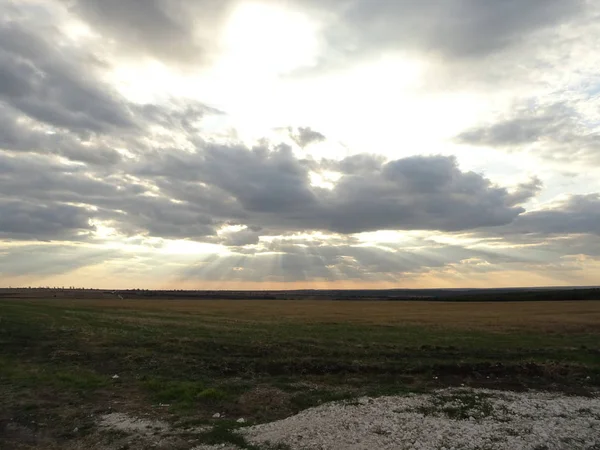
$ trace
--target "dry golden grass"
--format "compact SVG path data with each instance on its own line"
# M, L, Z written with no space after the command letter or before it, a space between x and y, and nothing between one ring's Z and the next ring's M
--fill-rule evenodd
M373 301L255 300L171 300L164 298L155 300L139 299L105 299L55 299L43 300L44 304L62 307L131 311L140 311L148 314L169 316L183 314L207 318L263 322L286 321L309 323L350 323L390 325L397 324L440 326L474 329L568 331L600 331L600 301L526 302L472 302L466 303L411 301L395 302ZM19 301L40 302L40 299Z

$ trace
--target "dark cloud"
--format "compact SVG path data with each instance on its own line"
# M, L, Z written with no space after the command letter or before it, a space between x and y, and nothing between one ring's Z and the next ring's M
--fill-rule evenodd
M317 202L316 195L307 183L309 170L293 154L291 148L282 145L272 151L264 147L257 147L249 150L241 147L225 147L209 146L204 149L204 157L202 163L202 174L205 180L231 194L242 206L248 213L284 213L299 214L315 206Z
M206 237L215 235L218 224L210 214L199 205L192 205L185 203L174 203L169 199L162 196L153 197L139 194L129 194L119 202L116 198L103 199L99 202L107 205L98 214L100 218L109 220L123 233L130 235L146 235L164 238L201 240Z
M13 202L29 202L51 210L56 210L56 215L62 214L63 205L77 204L85 206L86 219L98 219L107 221L122 233L128 235L140 234L168 238L183 238L198 239L215 234L214 221L202 204L196 205L184 201L174 202L171 198L156 194L153 189L153 185L130 178L123 172L90 175L87 167L67 165L41 157L6 157L0 153L0 198L4 197ZM35 230L29 230L27 221L35 221L35 217L30 218L24 213L15 218L15 226L22 223L23 237L28 232L36 239Z
M57 29L40 24L37 28L23 19L0 20L0 149L21 152L51 154L94 165L114 165L123 158L118 149L124 149L134 154L147 151L151 145L149 127L162 128L162 135L199 134L199 121L207 116L221 113L196 101L181 102L173 100L162 105L139 105L130 103L102 81L92 49L71 46ZM161 146L167 139L163 136Z
M0 199L0 237L6 238L47 240L55 239L66 240L79 240L81 234L87 234L95 229L89 222L90 214L83 208L58 203L38 204L25 201L8 200Z
M542 106L520 107L510 113L508 117L500 118L497 122L472 128L460 134L457 138L458 142L474 145L495 147L511 150L523 150L527 149L543 157L558 160L578 160L586 162L600 162L600 136L591 124L580 115L574 107L564 103L555 103Z
M71 160L92 164L109 165L115 164L121 160L121 154L105 142L107 138L82 139L78 136L62 130L53 130L45 129L38 124L30 120L25 120L19 112L5 105L0 105L0 149L21 152L28 152L61 156Z
M79 133L100 133L133 127L133 120L125 105L109 88L98 80L85 57L76 49L55 45L60 35L53 29L43 28L36 33L23 27L19 22L2 20L0 24L0 100L35 120L55 127L67 129Z
M217 116L225 114L222 111L208 106L199 102L191 100L183 101L172 100L168 103L164 103L160 105L151 104L137 105L130 107L143 122L160 126L172 133L197 134L200 130L198 127L203 118L210 116Z
M511 202L515 204L521 204L535 197L539 193L540 193L543 187L542 181L538 177L534 177L526 182L519 184L515 190L511 194L512 199Z
M454 158L441 156L415 156L385 163L374 173L346 175L341 178L331 192L326 195L324 218L330 218L328 229L338 232L374 231L380 229L433 229L451 231L509 223L524 211L506 189L495 186L484 177L473 172L460 172Z
M184 65L202 63L211 57L216 45L216 38L219 28L231 7L236 2L229 0L210 0L188 1L166 0L74 0L72 8L73 12L88 23L95 31L100 33L107 39L112 39L118 43L117 50L154 57L170 63L175 63Z
M197 239L214 236L219 227L229 224L248 225L253 232L230 237L232 246L245 241L255 244L259 228L261 235L319 230L341 233L353 233L383 229L419 229L453 231L508 224L525 211L517 205L536 193L535 183L523 186L513 193L496 186L479 174L459 171L455 159L441 156L406 158L382 164L376 170L343 175L331 190L311 186L308 166L315 168L315 162L297 159L287 146L248 149L240 146L219 146L212 144L193 153L182 151L165 153L161 159L150 157L143 161L132 161L91 175L87 167L63 164L46 157L2 156L0 160L0 186L3 198L57 208L57 214L64 213L57 205L86 205L85 217L107 221L124 234Z
M326 161L321 164L333 171L341 172L350 175L365 175L377 173L385 162L385 158L381 155L365 154L358 154L347 157L340 161L336 160L330 161Z
M585 8L586 2L578 0L570 2L558 0L507 0L503 1L485 0L446 0L424 2L412 0L386 1L375 2L367 0L335 0L315 1L297 0L299 6L309 5L316 14L322 13L324 17L334 17L326 31L326 38L330 48L325 63L335 59L342 60L352 56L365 55L388 50L405 50L436 55L453 60L481 58L519 43L535 32L565 21Z
M236 217L242 224L281 231L324 230L345 233L352 233L385 229L433 229L450 231L508 224L525 210L518 206L537 192L529 185L523 186L515 193L510 193L504 188L498 187L478 173L460 171L454 158L439 156L406 158L385 163L369 155L357 156L338 162L337 167L346 169L351 173L344 173L331 190L312 186L310 182L310 170L319 170L319 165L313 161L297 159L289 147L281 146L271 149L260 147L252 148L207 145L195 154L183 153L152 161L149 167L142 168L140 173L171 180L166 192L183 191L182 184L192 185L207 184L226 195L230 213L236 211ZM335 165L326 160L324 167L328 171ZM366 161L365 170L359 170L360 161ZM226 209L221 207L216 214L223 214Z
M295 142L302 148L309 146L310 144L322 142L326 140L326 138L323 134L308 127L300 127L296 130L290 130L290 135Z
M521 215L510 224L492 229L480 229L466 234L471 239L480 240L477 245L486 246L492 252L504 255L521 255L523 265L516 267L520 270L527 270L547 272L555 269L560 271L581 270L591 261L600 261L600 194L590 194L586 195L572 195L561 201Z
M261 235L262 230L257 227L252 228L247 228L239 230L233 231L228 232L223 235L219 243L227 246L236 247L242 247L250 245L254 245L259 243L259 239Z
M551 235L590 234L600 236L600 194L589 194L587 195L573 195L569 197L563 202L546 209L529 212L521 216L510 226L509 231L526 234Z

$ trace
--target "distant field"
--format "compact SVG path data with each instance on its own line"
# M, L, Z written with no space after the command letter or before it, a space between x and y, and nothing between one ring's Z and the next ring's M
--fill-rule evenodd
M0 300L0 448L65 448L67 442L98 438L92 416L112 409L163 418L176 426L214 422L214 412L260 422L284 417L307 407L332 399L428 390L453 385L517 389L534 388L586 393L600 388L600 301L490 303L218 300L149 300L102 298L47 298ZM208 442L228 442L228 427L235 427L235 422L219 421L223 424L222 436L200 436ZM102 436L107 442L119 436Z
M582 332L587 330L600 332L600 301L572 301L558 302L554 301L524 302L472 302L468 303L411 301L390 302L386 301L364 301L291 300L283 301L248 300L225 301L221 300L184 300L164 298L155 300L137 299L55 299L41 300L40 306L85 309L127 313L133 309L148 317L163 317L169 320L191 314L197 318L263 322L282 321L314 323L350 323L390 325L394 324L423 325L442 327L500 330L504 329L517 330L537 329L553 332L568 330ZM35 304L35 300L28 301Z

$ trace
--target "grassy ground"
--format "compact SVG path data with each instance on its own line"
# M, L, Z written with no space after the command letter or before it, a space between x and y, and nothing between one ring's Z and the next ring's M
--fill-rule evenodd
M76 300L0 300L0 448L75 448L87 439L99 439L95 432L96 416L112 411L162 418L180 429L194 425L219 422L218 428L196 438L212 443L238 439L230 431L239 416L251 423L278 419L322 402L365 394L372 395L418 391L452 385L462 385L518 389L531 388L554 389L585 394L600 387L600 301L514 303L340 302L264 301ZM171 448L189 448L188 440L170 442ZM117 442L121 437L105 435L104 440ZM217 411L226 418L212 419Z

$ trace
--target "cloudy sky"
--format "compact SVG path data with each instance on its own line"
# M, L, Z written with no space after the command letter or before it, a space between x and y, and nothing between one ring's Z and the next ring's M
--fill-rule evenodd
M600 2L587 0L0 0L0 280L2 285L228 289L300 288L477 287L540 285L600 285Z

